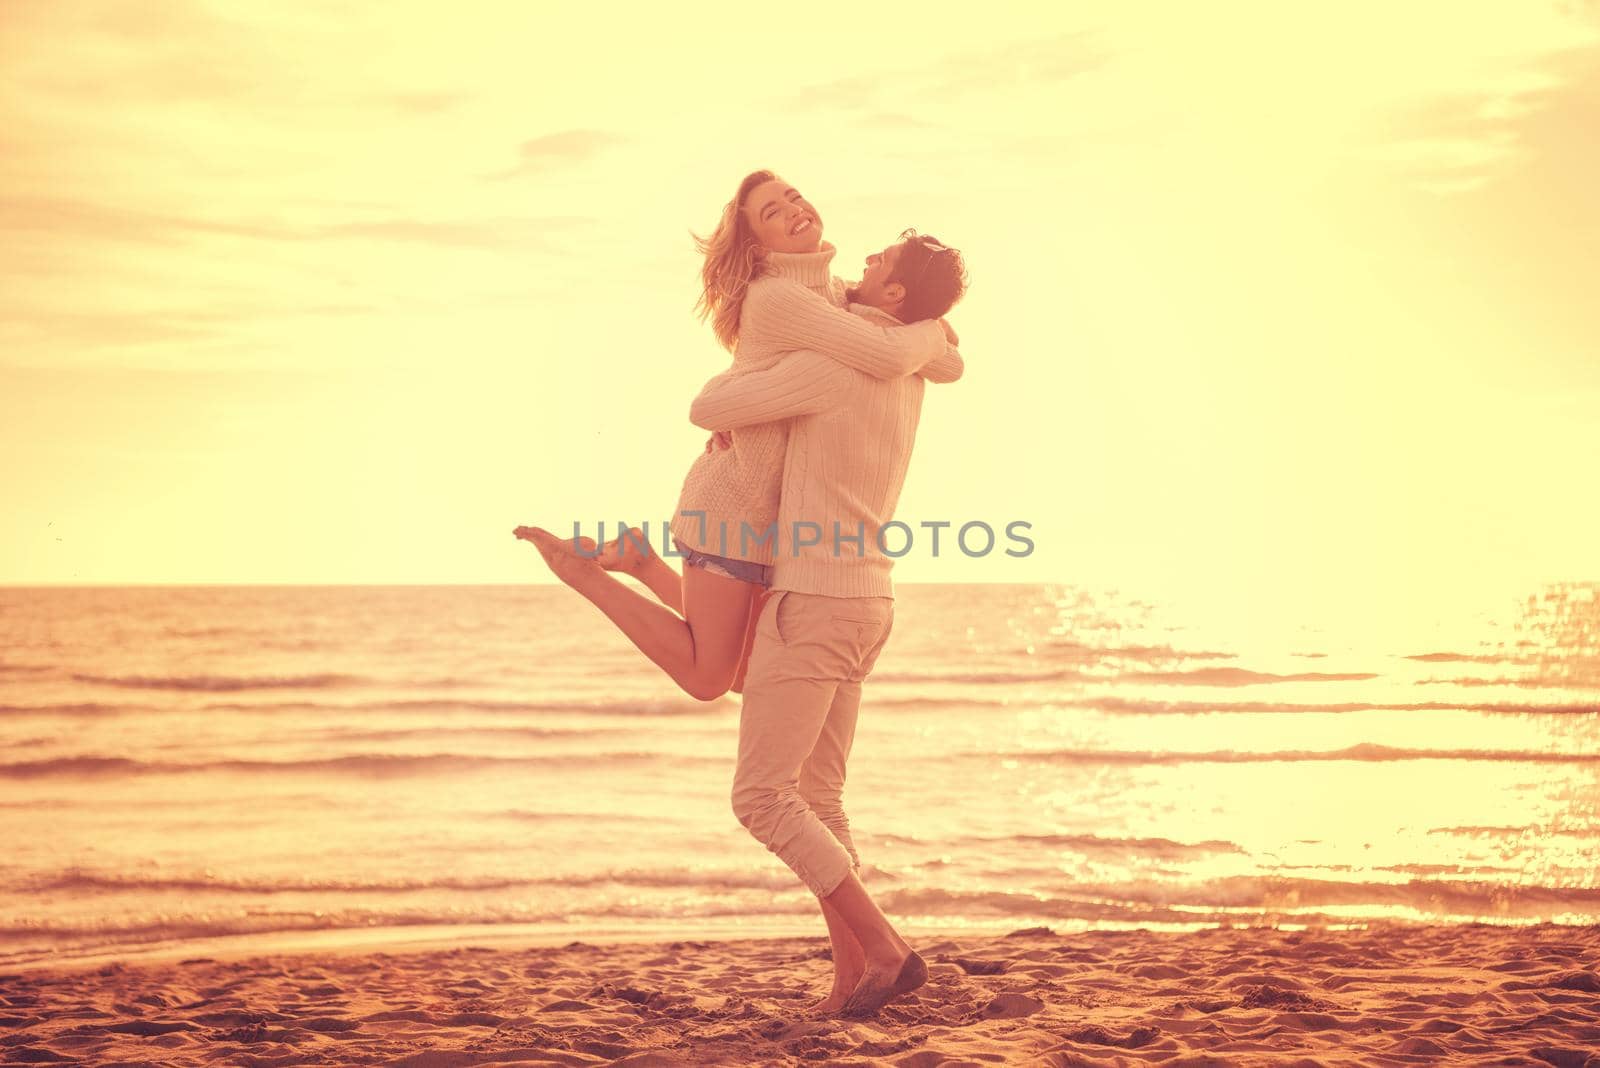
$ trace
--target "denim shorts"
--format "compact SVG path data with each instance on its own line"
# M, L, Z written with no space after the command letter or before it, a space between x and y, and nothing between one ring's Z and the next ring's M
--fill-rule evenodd
M764 587L770 587L772 579L772 566L709 554L687 548L675 536L672 543L683 556L685 567L699 567L711 573Z

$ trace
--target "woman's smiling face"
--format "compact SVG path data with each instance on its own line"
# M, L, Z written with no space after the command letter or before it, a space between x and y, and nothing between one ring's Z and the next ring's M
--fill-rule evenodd
M760 244L770 252L795 253L819 251L822 237L822 222L814 207L795 189L781 179L775 178L755 187L748 196L744 208L747 222Z

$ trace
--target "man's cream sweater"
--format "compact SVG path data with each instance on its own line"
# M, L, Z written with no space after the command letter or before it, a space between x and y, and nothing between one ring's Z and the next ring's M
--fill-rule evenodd
M924 388L924 377L914 374L882 379L863 374L812 350L798 350L762 371L726 374L710 381L691 405L691 421L706 429L733 431L789 419L788 441L781 482L772 588L838 597L894 596L890 573L894 559L879 549L879 529L893 518L912 452ZM879 310L852 305L852 311L889 326L899 321ZM891 530L882 546L899 555L906 550L906 534ZM937 380L953 381L962 371L956 354L952 375Z
M843 283L829 273L835 247L825 241L819 252L802 254L768 253L769 274L751 283L744 300L733 366L707 383L690 416L698 425L709 426L696 416L703 398L733 384L735 398L768 397L770 391L795 386L801 396L817 396L814 386L781 376L776 380L756 377L788 363L785 354L803 352L830 368L825 381L843 383L833 372L848 373L850 382L901 383L894 391L907 406L913 381L919 407L922 379L944 383L961 377L962 359L935 320L906 325L873 309L847 310ZM809 451L795 458L789 415L779 414L712 428L731 430L732 447L706 450L691 466L670 525L671 533L684 546L714 555L776 565L787 541L779 519L779 504L788 467L813 463ZM810 434L805 449L824 448ZM907 407L913 433L917 413ZM893 434L902 435L905 426L897 422Z

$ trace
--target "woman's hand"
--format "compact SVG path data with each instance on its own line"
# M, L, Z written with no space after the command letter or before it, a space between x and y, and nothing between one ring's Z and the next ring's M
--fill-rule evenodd
M725 431L714 431L708 439L705 450L706 452L710 452L714 449L731 447L731 432Z

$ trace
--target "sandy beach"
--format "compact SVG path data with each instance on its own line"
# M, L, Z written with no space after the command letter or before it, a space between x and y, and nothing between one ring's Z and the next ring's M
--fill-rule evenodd
M824 937L537 946L455 944L448 949L355 947L309 954L245 955L30 969L0 976L0 1060L7 1064L212 1065L388 1064L427 1068L463 1065L895 1065L904 1068L1007 1064L1327 1065L1458 1064L1600 1066L1600 927L1475 925L1333 931L1223 928L1181 934L1135 931L1059 934L1044 928L918 943L931 968L929 983L866 1021L817 1017L805 1008L825 994L832 974Z

